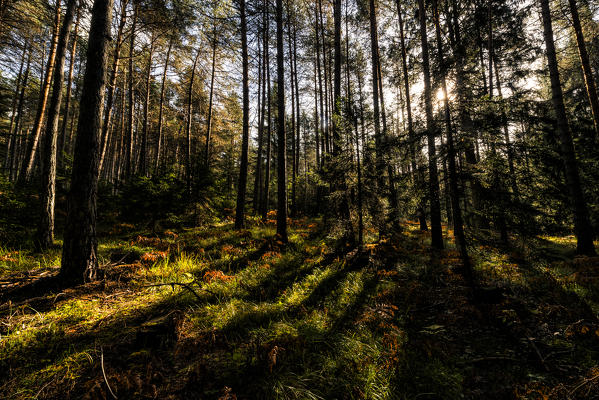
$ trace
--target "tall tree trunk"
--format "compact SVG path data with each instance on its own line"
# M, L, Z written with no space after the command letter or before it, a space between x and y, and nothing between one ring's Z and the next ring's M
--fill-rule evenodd
M19 70L15 84L15 89L11 106L11 116L9 126L8 133L6 137L6 151L4 165L4 169L7 170L9 169L11 147L15 146L16 140L16 135L14 136L12 135L16 114L16 112L19 94L21 88L21 84L26 58L27 51L29 46L29 42L26 42L23 47L23 50Z
M576 37L577 45L585 81L587 94L591 108L594 123L596 139L599 139L599 99L597 89L590 62L581 25L580 18L576 2L576 0L568 0L572 17L572 22Z
M322 157L324 154L324 146L321 146L320 142L323 138L319 138L318 130L324 137L324 115L323 92L320 51L321 53L319 26L320 28L317 3L315 3L315 23L316 53L316 65L318 80L318 91L319 103L315 106L317 114L320 106L320 125L317 124L316 131L317 129L316 138L316 149L317 167L319 170L322 165ZM316 118L318 121L318 114ZM320 150L320 149L322 149L322 154Z
M54 210L55 206L57 150L58 127L60 110L62 98L62 88L64 81L64 64L68 42L71 31L71 26L77 5L78 0L68 0L64 18L60 30L55 59L56 63L53 72L53 88L48 110L48 117L43 142L43 150L41 154L41 189L40 193L41 207L41 218L37 233L37 245L39 249L45 249L51 246L54 240Z
M150 38L150 45L146 75L145 86L145 94L143 108L143 123L141 143L140 154L140 171L143 176L147 176L148 171L147 170L148 147L149 117L151 80L152 61L154 50L155 39L153 33Z
M154 170L154 174L158 176L159 172L160 156L162 149L162 144L163 136L162 138L163 126L164 100L167 77L168 68L170 57L171 52L174 40L174 36L169 39L169 45L166 54L161 86L159 105L159 111L158 122L157 135L155 155Z
M507 115L505 109L502 104L501 111L501 116L508 163L508 166L510 174L510 183L513 195L517 198L520 198L517 182L514 161L514 154L509 132L509 124ZM501 87L501 80L497 61L495 56L494 60L495 74L498 96L501 101L503 100L503 95Z
M587 255L594 255L595 251L593 242L594 236L582 187L573 143L564 103L554 41L549 0L540 0L547 60L551 83L552 101L556 116L557 128L557 133L559 137L561 156L564 162L566 177L566 182L569 192L572 205L574 209L574 226L577 239L577 253Z
M127 0L123 0L121 7L121 13L115 46L112 68L108 85L108 92L106 98L106 104L102 129L101 142L101 147L99 168L101 174L103 167L106 150L109 140L108 134L113 112L114 94L118 72L120 65L120 51L123 39L122 38L124 28L126 21L126 9L128 1Z
M96 212L97 186L99 170L99 151L104 95L106 83L106 66L111 24L112 0L95 0L93 4L87 55L87 65L83 83L83 89L80 104L80 111L70 191L68 197L68 207L60 274L62 282L66 284L74 284L95 279L98 264L97 253L96 222Z
M291 117L291 128L290 132L291 140L291 151L292 161L291 165L292 173L291 186L292 184L291 197L291 206L290 213L291 217L295 216L296 208L296 144L295 140L296 130L296 112L295 83L294 76L295 74L293 61L294 59L292 36L292 24L291 20L293 19L292 12L289 0L286 2L288 13L287 29L288 37L288 46L290 78ZM299 121L299 114L297 118Z
M277 235L281 241L285 243L288 241L287 234L287 205L286 182L286 143L285 120L285 89L284 66L283 31L283 9L282 0L276 0L276 18L277 66L277 148L278 146L277 164Z
M240 0L241 34L242 60L242 79L243 123L242 144L237 201L235 225L236 229L240 229L244 227L245 223L245 203L248 167L249 131L249 89L248 66L247 27L245 5L245 0Z
M133 173L133 156L134 114L135 110L134 99L134 65L133 61L135 42L135 34L137 22L138 4L133 4L133 17L130 35L129 50L128 79L128 116L126 138L125 161L125 178L129 179Z
M259 62L258 69L258 110L259 114L258 123L258 148L257 152L255 173L253 203L253 211L259 215L262 195L262 179L263 155L264 129L266 105L266 70L267 66L265 60L265 50L264 48L267 44L265 34L266 13L263 9L263 25L258 40L258 58ZM260 46L262 43L262 50Z
M192 67L190 81L188 89L187 108L186 138L186 152L185 167L186 176L187 192L190 196L191 192L191 181L192 177L191 172L191 134L193 114L192 102L193 98L193 87L195 76L197 63L199 58L200 53L200 49L198 49Z
M475 282L471 263L469 258L463 223L460 201L456 163L456 154L454 144L452 124L447 90L446 75L446 69L439 17L437 4L437 0L433 0L433 16L435 27L437 46L437 51L438 63L440 67L441 79L441 85L443 96L444 115L445 119L447 133L449 182L452 208L454 232L464 269L464 275L471 288L474 289Z
M66 150L66 145L68 140L67 133L67 129L69 125L69 121L71 114L71 107L72 87L76 54L77 43L78 39L78 31L80 23L81 5L78 6L77 11L76 20L72 35L72 44L70 49L69 62L69 69L66 88L65 103L63 114L63 118L60 137L59 138L59 163L62 164L63 160L63 155Z
M54 67L59 35L61 11L61 1L57 0L55 8L54 27L49 55L48 56L48 62L45 73L45 76L42 82L39 100L30 139L27 146L26 155L25 159L22 165L21 172L18 179L23 182L28 180L32 174L36 159L43 123Z
M213 108L213 99L215 76L216 57L217 43L217 37L216 28L215 26L213 35L212 50L211 75L210 84L209 101L207 121L206 128L206 138L204 156L204 166L207 172L209 171L210 155L210 146L212 126Z
M420 154L420 146L416 144L417 139L414 130L411 106L411 98L409 78L408 72L407 53L405 41L404 25L400 1L396 0L398 16L400 36L401 54L403 78L406 102L408 137L410 144L409 148L410 154L410 163L412 171L412 178L415 185L421 187L424 183L424 177L419 171L417 166L416 149L417 147ZM424 208L425 200L423 199L419 202L417 211L420 226L420 230L424 231L428 230Z
M270 32L269 8L268 10L269 2L265 0L266 15L265 38L266 38L265 45L266 76L267 84L267 128L266 143L267 145L265 159L266 159L265 168L265 177L261 208L261 216L263 221L266 221L268 208L269 204L270 188L271 156L271 147L272 142L271 135L272 130L271 128L272 124L271 111L271 87L269 45Z
M439 195L439 181L438 176L436 146L437 127L433 117L432 94L430 70L429 51L426 22L426 12L424 0L418 0L422 54L422 61L424 88L424 96L428 145L429 185L429 194L431 225L431 243L433 248L440 249L444 248L441 223L441 211Z
M379 95L379 85L378 74L379 70L378 65L379 61L378 56L378 47L376 13L375 3L374 0L369 0L370 39L371 51L373 103L374 125L375 144L376 160L375 159L377 182L378 186L381 190L383 187L384 163L382 149L382 143L380 122Z
M28 43L27 47L28 47L27 63L22 81L14 125L14 131L13 135L15 144L12 146L9 167L9 177L11 181L16 181L18 170L18 155L19 155L18 151L22 145L22 138L19 134L20 129L21 130L25 91L27 87L30 70L32 48L32 44Z

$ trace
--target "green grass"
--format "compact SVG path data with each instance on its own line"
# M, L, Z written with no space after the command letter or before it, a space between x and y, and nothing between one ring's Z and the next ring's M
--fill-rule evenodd
M502 302L476 307L469 302L464 281L452 268L460 261L448 240L449 250L431 256L426 235L415 231L414 225L407 224L403 233L375 243L373 231L365 253L344 253L332 247L335 238L324 235L319 221L294 220L290 232L290 245L284 246L274 240L274 225L255 222L247 230L236 231L227 223L146 237L138 233L116 232L104 238L99 246L103 280L42 295L35 300L6 303L0 309L0 397L10 399L47 398L110 398L101 363L111 388L121 398L214 398L234 394L240 399L385 399L538 398L547 392L560 399L572 391L595 390L599 328L591 313L597 312L597 281L592 259L556 258L553 254L570 254L572 242L550 241L555 253L534 254L547 240L506 251L491 245L472 245L471 252L482 284L502 286L507 294ZM1 249L0 280L12 283L23 277L55 272L60 262L58 249L37 255L23 250Z

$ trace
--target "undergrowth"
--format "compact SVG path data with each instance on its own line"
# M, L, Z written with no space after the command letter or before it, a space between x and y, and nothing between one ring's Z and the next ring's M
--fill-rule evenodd
M16 248L0 248L0 279L4 296L0 311L0 397L8 399L51 398L110 399L110 389L120 398L205 399L340 399L582 398L598 396L599 337L597 275L597 258L572 258L572 241L547 237L507 250L489 243L473 242L471 252L482 287L499 291L500 297L474 306L469 299L467 286L458 272L459 256L448 241L449 250L431 254L427 234L417 231L414 223L405 223L403 233L376 241L374 231L368 233L365 249L338 250L319 220L291 220L290 243L285 245L273 239L275 226L252 220L247 230L233 230L229 221L195 229L166 230L155 234L137 232L133 226L114 226L100 244L101 280L73 288L42 292L26 298L10 298L11 290L56 273L61 259L58 249L39 254Z

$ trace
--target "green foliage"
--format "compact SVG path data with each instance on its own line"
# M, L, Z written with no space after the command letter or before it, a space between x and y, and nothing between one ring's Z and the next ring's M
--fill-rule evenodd
M39 213L36 202L31 199L32 194L30 187L18 188L7 180L3 175L0 175L0 242L4 245L16 245L21 246L29 241L30 230L36 226Z
M120 216L123 221L139 224L154 228L154 225L160 221L166 222L170 218L184 214L189 200L185 192L185 183L177 178L173 172L160 177L152 178L137 176L124 186L119 196L119 208Z

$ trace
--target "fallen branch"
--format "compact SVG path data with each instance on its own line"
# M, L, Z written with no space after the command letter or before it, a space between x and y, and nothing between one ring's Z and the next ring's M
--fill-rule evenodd
M179 286L191 292L198 300L203 301L204 299L189 285L185 283L177 282L172 282L168 283L164 283L148 285L143 286L144 288L147 287L154 287L171 286L174 290L174 286ZM202 290L206 292L216 296L217 295L216 293L204 288L199 288Z
M101 367L104 379L108 389L110 393L113 397L115 399L117 399L117 397L112 390L110 386L106 375L105 372L103 357L103 350L101 347Z

